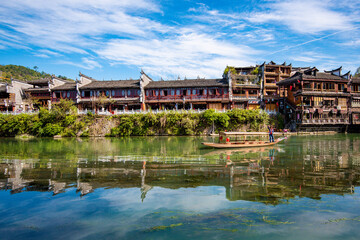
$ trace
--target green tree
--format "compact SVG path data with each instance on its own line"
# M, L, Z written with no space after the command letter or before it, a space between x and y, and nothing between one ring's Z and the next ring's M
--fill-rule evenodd
M354 77L360 77L360 67L358 67L354 75Z
M227 75L229 71L233 74L236 74L236 70L235 67L231 66L227 66L224 71L224 75Z

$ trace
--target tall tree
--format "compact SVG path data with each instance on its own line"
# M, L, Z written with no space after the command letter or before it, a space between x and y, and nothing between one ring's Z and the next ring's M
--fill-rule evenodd
M360 77L360 67L358 67L355 73L354 77Z

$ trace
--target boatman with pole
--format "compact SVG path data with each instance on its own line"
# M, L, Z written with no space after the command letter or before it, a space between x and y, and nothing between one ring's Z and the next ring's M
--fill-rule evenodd
M274 130L272 126L268 126L269 134L269 140L270 144L272 142L274 142L274 135L273 137Z

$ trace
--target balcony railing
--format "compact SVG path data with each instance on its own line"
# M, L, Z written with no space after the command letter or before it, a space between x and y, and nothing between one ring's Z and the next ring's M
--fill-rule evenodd
M181 96L177 95L161 96L146 96L146 100L150 101L153 100L193 100L203 100L218 99L220 100L225 99L229 99L229 95L227 94L223 95L199 95Z
M257 95L250 95L246 96L245 94L233 94L233 98L238 99L257 99L260 97Z
M302 120L301 124L348 124L349 122L349 120L348 119L338 118L329 118L327 119L306 119Z

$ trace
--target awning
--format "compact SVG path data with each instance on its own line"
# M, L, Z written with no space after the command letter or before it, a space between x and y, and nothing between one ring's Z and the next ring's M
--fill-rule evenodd
M261 102L258 100L250 100L249 99L248 104L258 104Z

